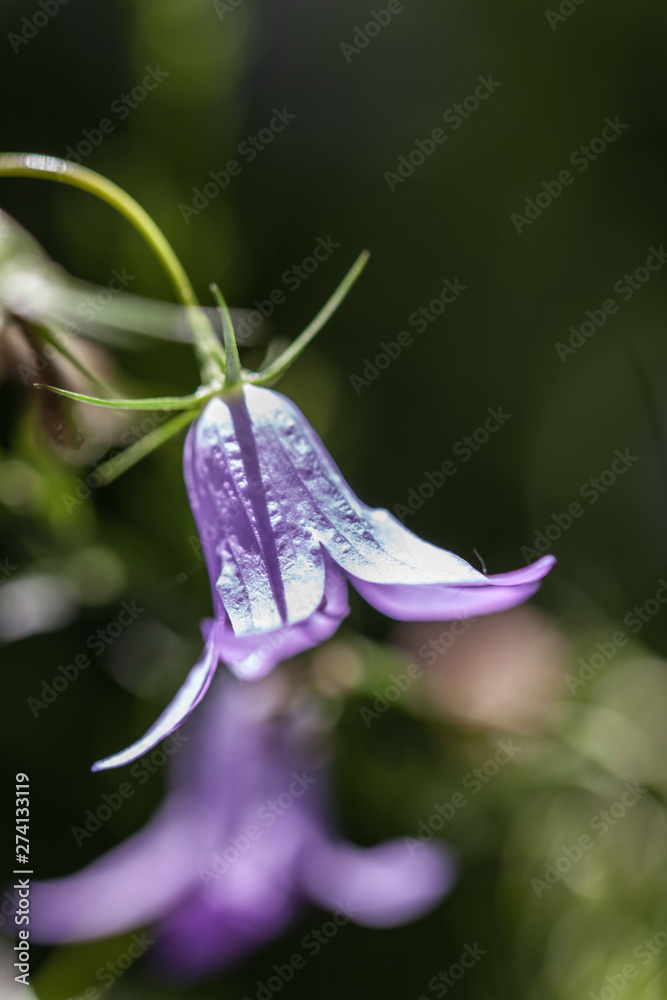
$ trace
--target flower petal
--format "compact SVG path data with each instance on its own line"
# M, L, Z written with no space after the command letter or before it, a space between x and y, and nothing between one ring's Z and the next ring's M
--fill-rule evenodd
M351 577L351 583L366 600L384 614L398 620L451 620L487 614L507 609L525 601L539 588L540 581L551 569L555 561L553 556L545 556L529 566L510 572L484 577L484 584L450 586L446 585L412 586L397 584L378 584Z
M215 906L214 901L200 892L183 903L161 923L158 936L151 955L153 963L159 968L162 975L179 982L194 981L239 962L247 955L282 933L299 910L299 901L287 894L274 894L267 900L268 906L240 909L230 906Z
M390 582L411 584L474 582L485 582L485 576L453 553L425 542L406 528L386 510L369 508L358 499L348 485L319 438L293 403L274 391L247 386L244 391L260 452L274 481L280 481L284 504L289 514L289 529L293 532L306 532L322 544L340 567L348 573L373 582Z
M324 548L344 571L372 582L417 584L432 583L484 582L484 576L459 557L422 541L385 510L372 510L360 502L348 486L323 445L298 409L286 397L270 390L247 385L235 395L212 399L189 433L184 454L184 469L192 508L202 542L217 601L217 618L226 611L236 635L258 634L302 621L316 612L324 593Z
M443 846L416 842L409 848L404 841L392 840L371 848L361 848L342 842L321 841L318 847L309 848L302 867L301 878L304 889L322 907L334 910L349 905L351 919L360 924L377 927L397 925L417 918L436 906L450 889L455 876L455 866L450 852Z
M31 938L41 942L54 944L93 939L121 933L153 921L167 912L190 890L197 867L207 859L207 838L199 812L184 806L193 804L172 800L169 807L163 808L143 830L77 873L66 877L36 882L31 886L31 909L30 922Z
M257 419L246 404L249 388L225 399L213 398L189 433L184 454L184 470L192 509L204 549L217 603L223 606L237 635L249 635L270 631L308 618L319 606L323 596L325 575L323 551L289 500L288 482L294 476L288 458L278 470L269 452L274 442L267 442L267 419L260 413ZM251 394L269 392L252 388Z
M211 400L187 438L184 463L190 498L214 588L217 618L228 616L236 637L275 633L309 619L320 609L325 587L325 551L371 602L397 617L424 617L449 617L509 607L531 595L535 584L548 570L547 561L495 578L486 576L457 555L420 539L386 510L366 507L352 492L316 434L289 399L271 390L247 385L233 395ZM446 587L476 588L455 602ZM255 661L240 669L243 674L267 672ZM419 593L411 595L401 588L420 587Z
M257 796L254 809L246 817L234 816L234 840L220 840L215 862L219 863L231 855L231 859L222 871L213 863L207 864L206 887L201 886L161 922L154 957L168 974L182 980L197 978L231 963L281 933L303 906L295 875L309 839L312 824L298 799L278 816L273 813L273 825L265 828L263 821L257 828L261 835L250 843L242 821L268 815L267 799L258 807L261 797ZM273 788L273 795L288 788L293 775L287 771Z
M93 772L118 767L136 760L177 729L202 699L210 684L218 664L218 651L211 635L208 640L201 658L189 673L185 681L174 698L157 720L141 738L126 749L109 757L96 762L92 768Z
M216 643L220 658L236 676L243 680L257 680L265 676L280 662L290 657L319 645L334 634L350 610L347 600L347 582L329 556L325 554L326 573L324 595L321 605L306 621L282 627L268 634L236 636L228 621L219 621L214 624Z

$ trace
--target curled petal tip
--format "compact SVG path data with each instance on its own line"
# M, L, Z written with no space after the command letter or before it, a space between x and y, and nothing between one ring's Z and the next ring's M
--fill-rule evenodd
M91 770L95 772L122 766L135 760L152 749L161 741L177 729L201 700L210 685L218 663L218 651L212 635L208 640L201 658L191 670L175 697L157 720L141 738L123 751L93 763Z

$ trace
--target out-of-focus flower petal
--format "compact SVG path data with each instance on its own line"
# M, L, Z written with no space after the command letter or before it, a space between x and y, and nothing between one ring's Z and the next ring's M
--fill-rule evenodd
M288 900L281 896L279 908L274 904L264 909L257 908L241 910L232 906L215 907L210 900L201 896L186 903L162 922L152 958L154 963L170 978L182 981L196 980L215 971L221 970L238 961L284 931L301 907L301 902L291 895Z
M416 918L438 903L450 887L455 869L445 847L392 841L373 848L360 848L343 842L335 833L329 815L322 708L298 698L285 677L276 674L252 686L222 675L204 714L173 760L171 789L164 806L141 832L73 876L32 885L31 937L46 944L100 938L149 923L155 925L152 959L171 979L197 979L238 959L283 930L308 901L345 912L350 920L371 926L389 926Z
M172 802L163 808L143 830L77 873L63 878L35 882L31 886L31 938L56 944L99 938L121 933L157 919L178 903L179 899L191 889L193 875L211 838L199 813L183 808L183 803Z
M238 855L220 874L190 897L188 902L168 915L161 925L155 959L165 971L179 979L196 978L239 959L265 941L281 933L303 907L304 901L296 872L301 856L309 850L313 829L307 810L291 807L275 819L275 824L264 830L260 824L261 836L256 840L244 843L245 832L234 827L241 850L235 849L231 856ZM286 787L284 773L280 783Z
M361 848L347 843L322 840L319 846L312 847L304 857L300 875L304 887L313 900L329 910L349 904L352 918L357 923L378 927L398 925L422 916L439 903L451 887L455 876L455 866L450 853L443 845L420 844L409 849L403 841L389 841L372 848Z
M201 700L208 689L218 664L218 651L211 635L206 643L202 657L192 669L173 700L141 739L122 751L95 763L91 770L96 771L122 766L135 760L151 749L159 742L177 729Z

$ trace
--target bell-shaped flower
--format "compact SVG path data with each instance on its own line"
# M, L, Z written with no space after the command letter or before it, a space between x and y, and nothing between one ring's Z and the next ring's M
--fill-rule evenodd
M385 510L367 508L352 492L322 444L299 410L285 397L265 387L281 377L336 310L367 263L368 251L362 253L318 315L277 358L271 347L258 373L241 366L232 316L217 285L211 285L223 339L199 305L194 289L169 243L154 222L130 196L105 178L56 158L22 154L0 154L0 176L33 176L62 182L91 191L120 210L145 237L163 264L185 309L185 329L197 355L203 384L186 396L131 399L95 397L38 382L38 387L86 404L118 409L184 411L97 469L102 482L108 482L192 421L185 450L185 475L194 516L201 535L213 591L214 620L205 624L205 649L175 698L145 735L126 750L96 763L95 770L118 766L137 758L176 729L202 698L220 661L243 679L260 678L285 658L312 647L332 635L347 612L347 582L383 613L402 620L452 619L489 613L518 605L533 593L554 562L551 556L513 572L487 576L454 554L419 539ZM0 212L0 294L14 314L47 324L79 313L83 288L52 267L32 239ZM104 313L121 328L153 334L171 321L164 305L122 296ZM100 384L96 374L87 372L91 382Z
M195 979L230 964L283 931L308 901L334 912L339 926L350 921L373 927L397 925L418 918L440 902L454 879L454 864L446 847L435 842L408 848L402 838L364 849L340 839L330 817L327 771L328 741L319 706L288 687L285 675L278 672L256 685L245 685L228 676L220 680L198 726L171 758L171 787L163 805L142 830L74 875L31 884L31 941L60 944L106 937L149 925L150 960L170 977Z
M397 620L451 620L487 614L517 605L532 595L555 561L548 555L519 570L487 576L453 553L421 540L386 510L369 508L355 496L306 418L288 398L272 390L246 384L211 400L188 432L184 456L185 479L212 586L215 619L205 624L206 647L175 699L141 740L127 749L95 764L94 769L118 766L139 757L175 729L202 698L220 661L243 679L259 679L285 658L317 645L332 635L348 612L347 582L378 610Z

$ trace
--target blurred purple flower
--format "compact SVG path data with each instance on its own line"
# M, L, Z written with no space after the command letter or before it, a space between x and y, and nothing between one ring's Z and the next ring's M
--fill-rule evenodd
M348 612L347 580L379 611L399 620L451 620L495 612L519 604L533 594L555 561L551 555L515 571L488 577L454 554L421 540L386 510L368 508L354 495L313 429L291 401L274 391L245 384L222 398L214 397L188 433L184 457L185 478L212 585L215 620L206 626L206 648L176 697L143 738L124 751L96 763L93 770L119 766L137 758L178 727L203 696L220 660L242 679L256 679L265 675L280 661L329 639Z
M418 852L409 851L402 840L389 841L372 848L360 848L336 836L329 815L323 725L318 715L290 692L283 675L277 674L253 687L227 676L219 685L196 732L172 760L171 789L162 807L141 831L76 874L33 884L31 891L31 940L59 944L115 935L145 925L153 925L152 960L169 975L183 979L198 978L235 961L279 934L309 900L364 925L378 927L401 924L425 914L443 898L453 882L454 866L444 845L425 844Z

